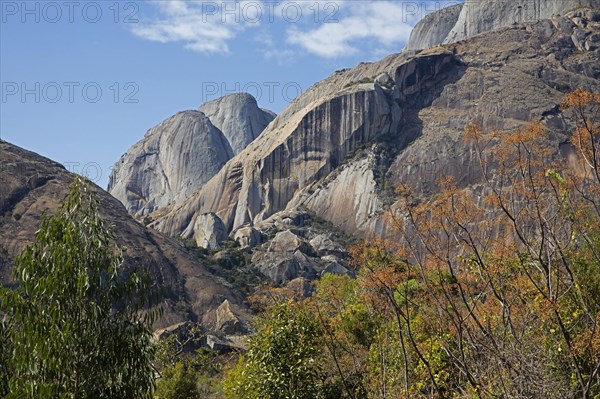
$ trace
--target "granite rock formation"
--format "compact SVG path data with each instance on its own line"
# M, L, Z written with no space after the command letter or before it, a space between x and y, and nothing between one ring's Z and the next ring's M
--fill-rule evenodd
M185 239L193 238L198 246L207 249L214 250L220 248L222 243L228 240L228 234L225 226L218 216L211 212L195 216L195 221L186 232L182 233L181 237Z
M406 51L427 49L442 44L448 44L468 39L482 33L490 32L497 29L511 27L516 28L521 27L525 24L566 15L571 11L586 8L599 10L600 6L600 0L491 0L487 1L477 0L467 0L463 3L452 5L427 15L416 25L404 50Z
M490 1L466 0L455 26L448 34L442 43L453 43L461 40L465 40L479 34L506 27L518 27L521 23L534 22L566 15L570 11L586 7L594 9L600 9L600 0L496 0Z
M108 191L123 203L130 213L144 216L154 211L183 200L194 192L215 174L234 155L231 146L221 131L215 127L205 115L198 111L183 111L169 118L147 132L143 140L135 144L118 162L111 173Z
M207 103L200 107L198 111L183 111L169 118L147 132L144 138L128 150L114 167L110 177L108 191L123 203L131 214L142 217L173 204L179 203L192 194L217 173L226 162L257 138L274 117L271 112L260 109L252 96L244 93L229 95Z
M384 216L387 209L394 206L394 188L400 184L412 186L418 194L431 195L438 191L437 180L444 175L452 176L463 187L478 184L480 178L473 150L462 140L465 127L473 122L501 132L523 126L532 119L544 122L558 146L571 125L569 120L560 115L559 105L565 93L580 88L597 92L600 73L600 0L535 0L525 1L492 0L488 1L467 1L426 17L415 29L408 48L435 47L418 51L405 51L372 63L362 63L354 68L337 71L302 94L268 125L262 134L232 158L211 178L183 201L175 201L151 215L152 227L170 236L195 236L197 216L211 212L218 216L236 241L247 248L260 245L265 235L257 227L266 221L277 219L280 225L290 222L276 216L305 209L352 234L381 237L390 234L390 227Z
M419 21L412 31L408 42L405 47L404 51L421 50L433 47L442 44L446 39L455 26L464 4L457 4L427 15Z
M236 155L257 138L273 119L277 116L270 111L259 108L256 100L252 95L245 93L236 93L203 104L198 110L206 115L214 125L224 134L230 145L233 151Z

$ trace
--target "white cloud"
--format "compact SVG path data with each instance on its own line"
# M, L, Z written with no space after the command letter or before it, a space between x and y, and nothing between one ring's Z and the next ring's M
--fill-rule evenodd
M186 1L178 0L162 1L153 1L159 15L155 20L134 25L130 30L140 38L161 43L182 43L185 48L202 53L230 53L230 44L242 35L263 44L259 50L267 59L288 60L304 52L325 58L345 57L359 54L366 57L400 50L409 37L412 28L425 14L460 0L420 1L372 0L312 0L308 1L294 0L282 0L265 2L261 0L221 1ZM250 34L249 28L261 26Z
M141 38L148 40L162 43L177 42L182 42L186 48L194 51L208 53L229 53L229 41L233 40L239 33L255 23L254 19L245 19L240 17L240 11L228 14L220 8L227 3L207 2L189 2L178 0L170 1L158 1L154 2L162 16L158 19L147 23L139 23L131 28L132 33ZM234 3L229 4L235 7Z
M372 45L392 51L399 51L408 38L417 18L407 14L406 2L380 1L366 2L368 1L340 3L341 15L336 23L325 23L313 29L303 30L296 26L290 27L287 31L287 40L289 44L297 45L318 56L329 58L343 57L360 52L371 53L370 48L364 48Z
M295 61L297 53L289 49L281 48L277 45L275 40L272 35L265 31L263 31L258 33L254 39L256 43L260 44L260 51L267 60L272 60L276 61L280 65L285 65Z

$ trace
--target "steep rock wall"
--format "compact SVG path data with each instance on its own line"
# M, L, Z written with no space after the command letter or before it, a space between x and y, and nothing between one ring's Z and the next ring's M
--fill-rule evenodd
M564 15L568 12L583 7L600 8L600 0L492 0L488 1L474 0L466 0L456 24L445 39L443 43L453 43L461 40L465 40L476 35L504 27L509 27L527 22L532 22Z
M245 93L236 93L203 104L198 110L206 115L210 120L224 135L231 146L235 156L259 136L271 121L275 118L275 114L269 111L259 108L256 100L252 95Z
M146 215L155 210L183 200L194 192L213 176L234 155L231 146L221 131L215 127L205 115L198 111L185 111L177 114L148 131L143 140L134 145L116 164L111 174L108 191L125 205L128 211L133 214Z
M415 26L412 31L408 42L405 47L404 51L421 50L433 47L442 44L456 24L463 6L462 4L457 4L429 14L422 18Z

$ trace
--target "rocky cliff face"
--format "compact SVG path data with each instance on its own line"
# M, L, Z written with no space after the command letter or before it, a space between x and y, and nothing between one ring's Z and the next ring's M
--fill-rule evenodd
M231 146L233 153L237 155L241 151L259 136L276 115L270 111L259 108L256 100L252 95L245 93L235 93L203 104L198 110L206 115L210 120L224 135Z
M287 120L276 119L259 138L233 159L212 179L193 196L171 213L153 225L168 234L177 234L187 229L195 214L210 209L219 215L229 229L236 228L248 223L256 223L285 208L294 195L306 186L330 173L361 145L390 130L394 122L399 121L396 108L392 109L389 97L391 93L377 85L346 82L349 87L324 99L319 98L294 112Z
M522 23L538 21L564 15L573 10L585 7L600 9L600 0L496 0L490 1L466 0L456 24L445 39L443 43L453 43L460 40L465 40L481 33L504 27L512 27Z
M160 327L191 319L201 322L208 327L214 327L216 322L216 309L226 300L235 304L241 304L243 298L223 281L211 274L199 261L188 254L181 245L138 223L128 215L122 204L100 188L95 189L100 201L99 210L102 216L112 227L116 235L116 244L124 248L126 268L140 268L151 272L157 284L165 288L163 305L164 315L155 326ZM59 164L0 140L0 283L9 286L13 283L11 276L12 260L33 238L43 213L54 211L67 193L73 176Z
M423 18L415 27L404 50L422 50L442 44L449 44L468 39L476 35L501 28L516 27L523 24L563 16L569 12L577 9L586 8L596 9L600 8L600 0L495 0L491 1L471 0L465 0L464 4L454 5L430 14Z
M414 27L404 51L427 49L443 43L455 26L459 18L463 4L457 4L427 15Z
M258 136L273 118L272 114L257 107L255 98L247 94L233 94L205 104L197 111L183 111L169 118L147 132L144 139L134 145L115 165L111 174L108 191L125 205L129 212L138 216L143 216L168 206L182 201L192 194L217 173L226 162Z
M443 175L453 175L463 185L477 184L479 178L472 151L462 141L463 129L472 122L481 124L487 129L506 131L523 125L532 119L543 120L559 142L569 124L556 112L564 94L578 87L598 91L600 28L597 10L582 9L563 16L494 30L463 41L420 52L406 52L389 56L379 62L361 64L355 68L337 72L302 95L274 120L260 137L227 163L217 174L194 194L159 217L153 226L171 236L193 229L195 215L212 212L219 216L230 231L257 223L286 208L306 208L351 232L363 235L385 235L388 230L382 214L393 202L392 188L401 183L410 184L422 194L436 193L436 180Z

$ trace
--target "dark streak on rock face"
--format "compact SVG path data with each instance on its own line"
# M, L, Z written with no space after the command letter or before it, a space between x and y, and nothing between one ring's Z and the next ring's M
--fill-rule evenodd
M391 55L375 63L361 63L355 68L338 71L305 92L277 117L254 142L225 164L218 173L184 201L168 207L151 226L170 235L177 235L192 228L194 215L211 212L219 216L230 231L248 225L254 225L286 209L305 208L352 233L364 236L384 236L388 228L382 214L394 202L393 187L408 183L418 194L431 195L440 190L437 183L441 176L453 176L461 187L476 186L481 180L475 149L463 141L464 128L474 122L488 131L508 132L521 127L531 120L541 120L551 132L550 137L561 142L571 125L556 109L564 94L577 88L598 91L600 24L595 22L597 10L585 9L570 11L580 4L597 4L600 0L585 0L552 4L550 0L540 0L533 22L506 25L504 16L499 16L492 28L486 28L487 20L478 25L472 21L473 15L489 16L488 5L505 9L521 4L501 0L493 2L472 2L460 8L460 19L473 24L473 29L483 29L478 34L465 40L417 52L407 52ZM569 10L560 17L553 14L557 11ZM552 19L537 20L549 12Z

